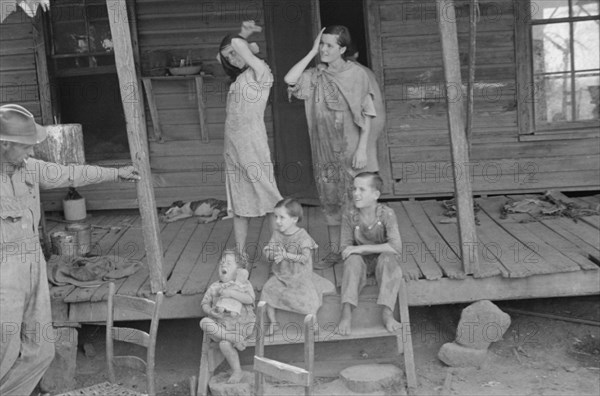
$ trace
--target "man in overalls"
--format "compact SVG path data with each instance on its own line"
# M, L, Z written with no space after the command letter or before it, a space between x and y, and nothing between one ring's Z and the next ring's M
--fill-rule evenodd
M94 183L123 180L139 180L139 176L132 166L120 168L106 168L87 165L75 165L65 166L30 158L33 153L33 146L47 137L45 128L37 124L29 111L18 105L0 106L0 327L0 395L5 396L14 395L29 396L53 360L54 354L54 335L52 327L51 309L45 259L42 253L38 231L40 216L40 189L75 187Z

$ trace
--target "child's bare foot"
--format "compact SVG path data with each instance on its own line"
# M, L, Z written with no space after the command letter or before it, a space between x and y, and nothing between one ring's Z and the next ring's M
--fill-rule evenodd
M351 329L352 309L351 305L347 303L344 303L343 306L341 318L336 330L336 334L337 333L341 335L346 336L351 334Z
M227 381L228 384L234 384L238 383L242 380L243 376L243 371L239 370L240 371L233 371L232 375L230 377Z
M245 340L244 340L234 343L233 345L237 350L241 351L245 350L247 345Z
M392 311L387 307L385 307L382 314L383 321L386 328L389 332L395 332L399 331L402 327L401 323L400 323L394 319Z

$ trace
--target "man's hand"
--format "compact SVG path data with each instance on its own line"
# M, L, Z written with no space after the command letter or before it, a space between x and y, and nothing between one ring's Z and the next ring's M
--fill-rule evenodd
M128 166L124 167L118 168L118 176L120 180L131 181L133 181L132 182L141 180L141 178L137 170L132 166Z

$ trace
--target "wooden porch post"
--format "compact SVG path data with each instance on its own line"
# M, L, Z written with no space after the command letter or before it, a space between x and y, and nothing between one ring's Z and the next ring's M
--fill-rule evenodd
M458 225L461 248L462 263L465 274L472 274L477 275L479 271L477 240L474 217L472 191L468 162L469 164L468 144L466 137L462 86L455 9L453 0L436 0L444 69L446 85L447 106L451 151L454 173L454 185L458 214Z
M164 289L165 281L162 272L163 252L153 187L152 176L150 168L146 126L143 115L143 105L141 91L136 72L126 4L126 0L106 0L115 54L116 65L126 122L127 132L130 151L134 166L138 169L142 180L137 183L137 194L142 222L142 229L147 261L149 267L151 292L156 293Z

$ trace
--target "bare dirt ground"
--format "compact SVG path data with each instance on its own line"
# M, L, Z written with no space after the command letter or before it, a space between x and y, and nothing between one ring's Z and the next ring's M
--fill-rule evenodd
M461 309L467 305L449 305L443 306L410 308L413 327L413 340L419 387L415 392L420 395L600 395L600 327L591 325L511 313L512 323L502 341L492 344L486 364L481 369L450 369L437 359L437 352L442 344L453 340ZM189 377L197 374L200 359L201 335L197 319L164 321L160 324L157 348L157 374L159 396L178 396L189 395ZM396 344L393 337L377 339L316 344L316 355L318 375L317 383L323 386L335 379L337 372L345 366L375 362L400 362L392 354ZM598 296L552 299L497 302L499 308L510 308L596 321L600 321L600 306ZM80 330L77 375L78 386L86 386L106 380L104 345L104 326L85 326ZM282 360L292 361L302 359L301 344L266 350L267 354ZM128 375L121 381L139 389L144 380L143 376ZM242 364L249 365L252 359L252 348L241 354ZM145 323L132 324L143 328ZM390 390L388 394L400 393Z

